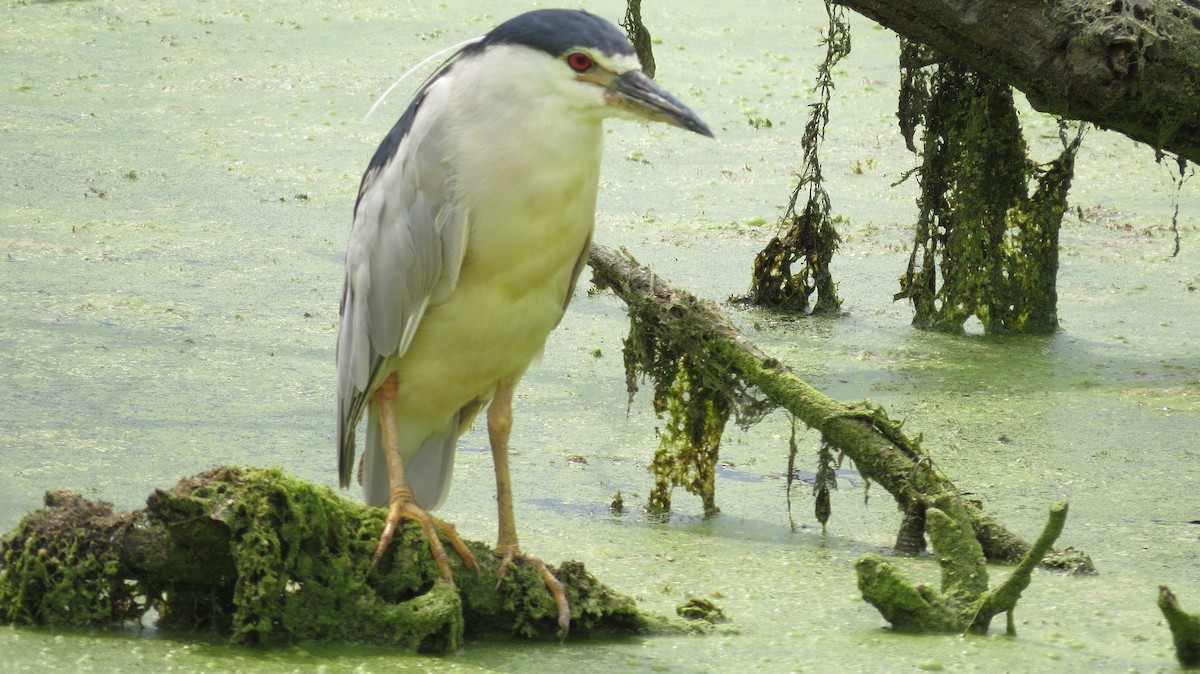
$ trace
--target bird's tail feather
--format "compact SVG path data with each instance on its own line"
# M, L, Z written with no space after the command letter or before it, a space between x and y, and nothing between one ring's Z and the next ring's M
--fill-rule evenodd
M458 437L467 430L482 404L477 401L466 406L442 428L423 440L419 451L404 463L406 476L418 505L427 510L434 510L444 502L449 493ZM368 415L367 433L362 482L364 501L369 505L382 507L388 505L390 494L389 474L379 421L372 410Z

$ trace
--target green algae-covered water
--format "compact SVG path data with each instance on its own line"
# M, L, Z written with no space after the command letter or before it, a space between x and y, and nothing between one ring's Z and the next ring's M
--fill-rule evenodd
M889 549L900 517L887 495L844 472L827 532L814 525L805 485L796 492L793 532L783 494L789 420L776 414L750 430L727 433L717 496L722 515L704 520L698 500L677 491L670 523L607 510L618 489L629 506L644 502L651 480L646 468L657 442L647 397L627 409L619 342L627 322L618 299L583 292L518 392L513 463L518 520L525 548L551 562L580 558L602 579L663 614L694 595L714 599L733 621L713 636L554 643L472 641L456 658L432 659L361 647L228 648L219 641L136 628L96 633L0 628L0 671L814 671L1173 671L1171 641L1154 603L1156 586L1168 583L1190 610L1200 610L1197 433L1200 428L1200 257L1194 229L1200 212L1192 183L1180 192L1183 252L1171 258L1172 181L1150 151L1112 133L1092 132L1086 139L1062 239L1059 335L1027 339L956 338L913 331L908 305L890 302L906 259L915 187L890 185L914 163L894 128L895 38L856 18L853 54L840 66L823 162L845 242L834 264L846 317L788 322L756 311L734 315L754 341L834 398L882 403L915 434L945 474L1013 529L1033 538L1052 502L1069 500L1072 513L1060 542L1091 553L1100 575L1078 578L1038 572L1016 612L1018 638L893 635L856 590L852 565L859 554ZM0 28L0 531L9 529L51 489L71 489L128 510L154 490L218 464L276 465L315 484L334 485L333 348L344 251L355 190L367 159L419 80L365 123L361 117L392 80L422 58L536 5L524 2L16 2L5 0ZM825 18L819 2L645 4L644 15L657 43L658 79L711 123L716 142L660 126L610 122L596 240L630 251L678 284L717 301L747 289L750 263L788 196ZM470 538L489 540L496 534L487 435L478 428L463 438L453 494L442 514ZM1031 114L1025 133L1044 159L1055 151L1054 121ZM928 558L898 561L913 576L936 582L936 565ZM619 20L624 3L608 0L587 8ZM817 437L801 433L801 452L815 458Z

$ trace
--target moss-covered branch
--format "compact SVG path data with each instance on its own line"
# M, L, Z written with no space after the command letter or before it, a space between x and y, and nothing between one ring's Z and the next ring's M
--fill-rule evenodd
M144 509L122 514L68 492L48 493L44 509L30 513L0 543L0 623L64 626L105 626L140 620L148 609L157 609L161 628L215 631L240 644L281 643L306 640L375 644L436 653L454 652L468 633L502 633L528 637L557 635L557 609L537 570L518 563L497 583L498 560L489 545L468 542L481 571L473 574L451 555L457 591L443 582L417 526L402 525L389 549L373 571L368 570L385 512L346 500L330 490L289 478L277 470L221 468L184 480L169 491L155 490ZM572 611L571 635L636 633L671 628L671 623L639 612L632 600L607 589L576 562L565 562L554 571L565 586Z
M906 526L898 540L919 541L927 506L944 499L957 504L966 513L988 560L1018 562L1029 550L1031 545L985 513L978 504L968 501L900 429L900 424L868 404L848 404L830 398L795 375L785 365L761 352L712 302L702 301L656 276L628 255L594 243L591 253L594 285L613 290L628 306L632 325L631 340L643 343L643 350L687 356L695 371L689 376L703 381L705 389L724 393L741 416L760 415L773 408L784 408L852 460L862 475L887 490L906 514ZM1092 571L1091 562L1084 553L1070 552L1052 556L1056 566L1078 571Z
M981 601L970 629L979 633L986 633L991 618L999 613L1012 612L1022 592L1028 587L1033 570L1051 550L1054 543L1061 534L1065 525L1068 508L1064 501L1051 508L1047 523L1041 534L1028 551L1006 581L991 592L986 594Z
M937 632L986 634L995 615L1006 612L1010 617L1008 628L1010 634L1015 634L1011 615L1022 592L1028 587L1032 572L1062 532L1067 512L1067 504L1061 503L1053 507L1045 530L1006 581L993 590L988 592L988 575L982 548L972 530L971 519L959 503L949 499L940 499L937 507L930 507L927 512L927 526L942 574L942 591L937 592L922 584L912 584L889 561L875 554L864 555L856 564L859 586L865 600L873 605L896 630L910 632Z
M1158 604L1167 622L1172 634L1178 661L1185 667L1200 667L1200 615L1185 612L1179 604L1175 596L1167 586L1160 586Z

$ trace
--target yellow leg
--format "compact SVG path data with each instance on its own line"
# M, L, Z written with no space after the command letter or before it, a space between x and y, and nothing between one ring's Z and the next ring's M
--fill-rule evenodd
M487 412L488 433L494 462L497 492L499 534L498 535L497 552L507 560L515 553L519 551L519 544L516 531L509 464L508 445L512 424L511 402L515 381L504 381L498 385Z
M558 623L565 634L570 622L570 609L562 583L552 574L541 560L521 553L516 531L509 463L509 440L512 424L512 398L517 379L500 381L487 411L488 432L493 456L497 490L498 516L498 533L497 553L501 558L498 581L502 579L513 560L519 558L538 569L558 608Z
M375 392L375 400L380 421L389 475L390 492L388 513L384 529L372 558L371 569L376 565L389 545L400 521L407 519L415 521L420 525L443 580L453 586L455 582L450 572L447 555L437 534L437 529L443 532L467 567L477 571L477 567L472 554L457 534L453 526L431 515L417 504L407 480L403 464L394 407L397 385L396 374L391 374Z

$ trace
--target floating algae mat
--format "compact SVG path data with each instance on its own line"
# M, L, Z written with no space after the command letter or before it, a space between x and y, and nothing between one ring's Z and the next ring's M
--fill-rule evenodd
M727 618L714 633L534 641L469 636L455 658L438 658L385 647L308 643L262 648L155 628L154 616L115 630L0 628L3 671L320 671L575 671L582 664L611 671L1082 671L1175 668L1174 646L1155 601L1163 584L1194 612L1199 600L1196 430L1200 425L1200 268L1193 234L1199 206L1190 182L1181 191L1182 252L1171 258L1172 167L1157 167L1150 151L1114 134L1092 131L1083 142L1061 239L1057 334L1029 339L956 337L914 331L908 304L891 302L911 248L915 187L889 187L915 162L895 126L896 44L892 35L852 16L854 51L839 63L822 161L842 243L832 263L845 317L791 322L767 313L735 310L733 320L758 345L833 399L882 404L956 485L1012 529L1033 540L1054 503L1068 500L1071 512L1057 545L1088 551L1099 574L1083 578L1036 571L1014 614L1017 637L910 636L893 632L857 588L854 563L866 553L889 554L901 517L883 490L839 477L825 532L815 521L803 482L793 486L791 516L784 491L791 422L777 412L747 431L726 429L715 484L717 516L705 518L699 498L675 489L669 522L641 514L654 482L646 468L659 444L648 390L628 408L620 341L628 326L624 305L610 295L580 295L517 393L513 437L514 494L524 548L552 564L575 560L646 614L670 615L691 600L710 600ZM52 491L68 490L122 512L144 507L147 494L221 465L275 466L308 484L335 487L333 347L350 214L361 171L408 95L401 91L373 119L360 121L376 97L411 64L531 7L524 3L307 3L99 3L7 3L0 27L4 151L0 163L0 531L10 531ZM608 135L596 241L622 247L675 284L714 301L747 292L752 261L769 236L790 191L825 19L820 5L746 6L704 2L686 16L644 2L643 16L654 38L659 81L685 98L715 128L716 143L638 126ZM462 440L453 490L441 515L470 540L493 541L496 519L486 433L476 428ZM1045 162L1060 148L1053 119L1023 117L1031 154ZM911 582L937 586L939 567L928 557L888 559ZM797 469L813 471L820 446L817 434L799 431ZM590 10L619 20L624 2L590 2ZM990 584L1004 582L1012 567L989 566ZM626 506L619 516L608 508L618 490Z

